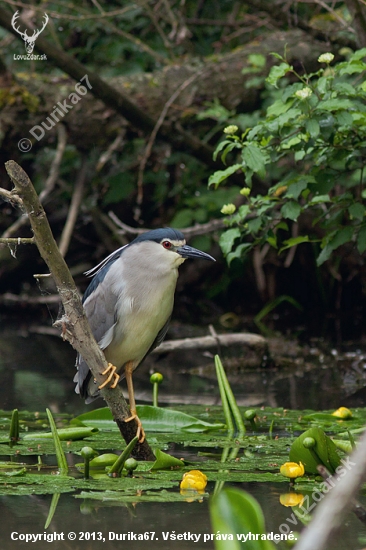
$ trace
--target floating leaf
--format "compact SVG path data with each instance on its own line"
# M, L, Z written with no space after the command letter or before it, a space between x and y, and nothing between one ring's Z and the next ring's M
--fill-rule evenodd
M90 437L98 432L98 428L94 427L75 427L69 428L58 429L57 432L60 440L64 441L75 440L81 440L87 437ZM53 436L52 432L40 432L36 433L29 433L23 436L23 440L40 439L51 439Z
M217 430L225 428L225 424L212 424L198 419L185 413L168 409L146 405L141 405L136 407L138 416L142 423L145 431L162 432L168 433L178 431L191 432L189 433L202 432L212 430ZM75 420L89 426L97 427L101 429L114 430L118 429L113 419L109 408L105 408L97 409L88 413L78 416Z
M159 470L176 468L180 468L184 466L184 462L164 452L159 449L158 448L155 452L156 461L153 464L151 470Z

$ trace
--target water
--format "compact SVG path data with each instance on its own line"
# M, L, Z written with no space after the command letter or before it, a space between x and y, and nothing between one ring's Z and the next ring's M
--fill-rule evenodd
M109 533L124 534L129 548L142 549L189 548L214 549L214 542L202 539L212 532L207 499L197 502L169 503L146 503L115 505L111 502L87 501L74 498L72 494L62 494L50 526L45 532L44 525L49 511L51 496L34 495L21 497L0 496L1 513L0 532L1 547L5 550L28 548L30 544L20 539L27 533L63 536L64 540L55 540L52 545L53 550L64 549L114 548L124 543L110 538ZM240 405L257 407L263 405L318 409L335 408L345 404L352 406L352 394L364 386L364 357L362 351L348 351L340 355L318 343L301 350L286 345L276 357L288 353L283 368L275 362L271 368L259 368L244 372L239 362L235 362L230 351L224 361L229 367L229 378ZM7 328L0 336L0 408L36 411L48 407L54 412L77 414L90 410L74 392L73 378L75 353L68 344L56 337L21 333ZM186 403L219 404L219 396L210 353L192 352L188 355L179 353L174 357L153 357L136 372L135 380L137 400L151 402L151 387L148 381L150 369L163 371L165 379L160 395L161 403ZM279 504L279 496L288 489L285 484L234 484L248 491L261 503L266 520L266 530L276 533L293 511ZM355 550L366 543L366 528L350 513L344 519L341 534L331 543L334 550ZM188 537L184 533L201 535L200 540L194 543L188 540L164 540L163 534L172 533ZM146 532L155 532L154 540L133 540L134 535L138 536ZM50 542L42 539L35 544L38 549L49 548ZM76 533L76 540L70 541L67 533ZM212 494L214 485L210 482L206 490ZM95 402L95 407L103 406L103 401Z

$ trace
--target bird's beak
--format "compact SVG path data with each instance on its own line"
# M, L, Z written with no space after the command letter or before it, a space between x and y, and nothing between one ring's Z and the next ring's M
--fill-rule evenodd
M185 259L190 258L194 258L207 260L212 261L216 261L212 256L199 250L187 245L184 245L177 248L176 251L179 254Z

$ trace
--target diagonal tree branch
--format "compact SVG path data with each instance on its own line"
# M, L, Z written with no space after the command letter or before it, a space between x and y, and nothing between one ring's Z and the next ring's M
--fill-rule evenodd
M21 199L24 209L28 216L37 246L52 275L64 307L65 312L62 318L56 322L56 326L62 328L62 335L83 356L99 386L104 380L102 373L108 366L104 354L97 344L94 338L86 318L77 288L53 237L46 215L30 179L21 167L15 161L11 160L5 163L6 170L14 185L15 194ZM130 412L121 390L118 386L114 389L102 388L101 393L108 405L124 439L128 442L136 436L137 424L134 420L127 423L123 420L130 416ZM153 460L154 456L146 440L135 447L134 455L140 459Z

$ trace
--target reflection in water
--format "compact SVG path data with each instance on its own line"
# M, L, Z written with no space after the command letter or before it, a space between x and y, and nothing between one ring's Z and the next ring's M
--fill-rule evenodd
M223 351L223 362L239 405L251 407L256 406L266 406L316 410L336 408L345 404L352 407L352 398L347 397L366 385L366 360L360 351L340 354L331 349L324 351L315 346L300 347L294 342L272 339L269 346L272 357L267 366L248 369L242 366L248 361L243 350L231 348ZM69 344L56 337L34 334L23 336L18 332L8 330L0 333L0 408L8 410L15 408L33 411L48 407L55 412L65 412L77 414L102 406L102 400L97 400L89 407L74 392L75 353ZM200 350L170 353L163 356L157 354L149 357L135 372L136 400L151 403L152 389L149 380L149 371L163 372L164 381L159 390L160 404L178 403L182 404L197 403L209 405L219 404L220 400L212 354ZM358 406L363 404L362 399L356 402Z
M126 545L137 550L178 548L183 549L196 548L200 550L215 548L213 542L203 542L203 535L211 532L207 498L203 502L177 503L140 503L136 505L128 504L113 505L112 503L77 499L67 494L62 494L54 517L47 533L63 534L64 540L52 541L52 549L59 550L86 548L93 549L97 548L114 549L124 544L113 539L116 532L120 537L125 534ZM0 504L2 512L2 520L0 524L0 536L2 550L20 550L28 548L30 543L11 540L11 535L30 533L44 535L44 524L48 514L51 496L32 495L23 497L5 496L0 497ZM245 483L236 485L251 493L261 503L266 519L266 532L279 533L279 527L291 515L292 509L280 505L280 495L286 490L283 484L271 484L269 491L268 484ZM332 550L353 550L359 547L355 534L362 537L366 536L366 530L350 512L345 519L341 533L331 544ZM186 534L186 540L189 533L201 534L200 540L192 544L191 540L165 541L163 533ZM154 541L134 540L134 535L140 535L146 532L154 533ZM36 548L42 549L51 547L49 542L42 540L34 544ZM76 534L76 540L72 542L66 537L70 532ZM89 541L79 541L86 533L91 533ZM104 543L93 541L93 537L104 537ZM301 524L293 526L294 531L301 530ZM213 483L206 488L212 495Z

